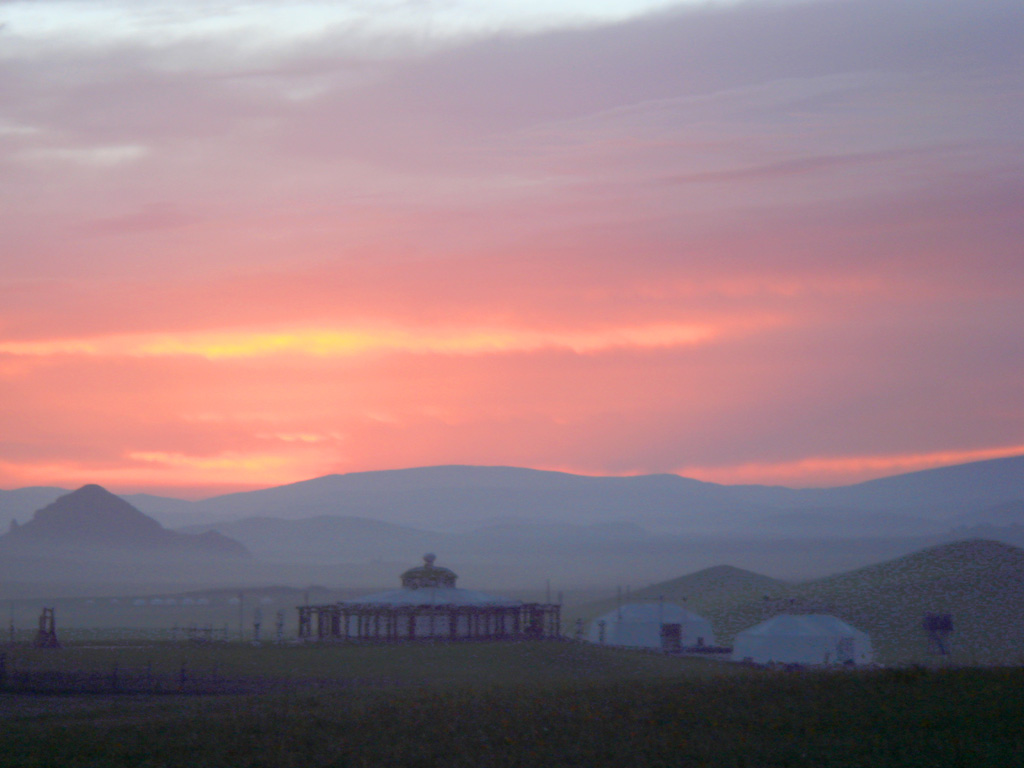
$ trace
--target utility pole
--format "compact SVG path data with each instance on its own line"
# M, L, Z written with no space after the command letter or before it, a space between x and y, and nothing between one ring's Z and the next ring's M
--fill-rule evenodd
M258 604L254 612L254 636L253 645L260 645L260 634L262 619L262 609Z

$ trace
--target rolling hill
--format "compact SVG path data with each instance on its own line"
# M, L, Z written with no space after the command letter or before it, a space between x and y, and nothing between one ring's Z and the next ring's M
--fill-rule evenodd
M586 622L615 608L619 603L656 601L662 599L679 605L710 618L728 610L737 605L761 599L763 595L777 592L787 587L789 583L731 565L719 565L703 569L687 575L654 584L581 606L571 607L566 611L564 626L571 629L578 618ZM716 625L716 633L722 630Z
M714 568L654 585L633 594L634 598L652 599L663 593L667 601L688 598L686 605L711 620L720 642L730 643L735 633L779 613L828 613L838 616L870 634L880 663L936 662L940 660L958 664L1024 664L1024 550L1000 542L974 539L930 547L894 559L825 578L791 584L752 574ZM921 622L927 613L949 613L954 623L950 657L941 660L933 653ZM574 614L588 619L614 607L614 599L579 607ZM722 590L715 582L719 572L726 576L721 583L736 585Z
M955 628L952 640L953 660L960 663L1024 663L1024 550L1001 542L973 539L935 546L897 559L801 585L789 596L799 605L830 607L838 614L867 631L882 651L883 658L921 658L929 656L928 639L920 624L926 613L951 613Z

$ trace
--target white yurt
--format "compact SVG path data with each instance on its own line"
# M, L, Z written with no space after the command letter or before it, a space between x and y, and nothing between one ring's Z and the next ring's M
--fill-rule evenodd
M762 664L840 665L860 665L872 663L873 655L872 643L866 634L834 616L821 614L797 615L779 615L737 634L734 643L732 657L733 661L745 661Z
M715 640L712 628L708 620L673 603L660 601L626 604L591 621L586 638L591 643L615 646L672 650L698 646L715 646Z

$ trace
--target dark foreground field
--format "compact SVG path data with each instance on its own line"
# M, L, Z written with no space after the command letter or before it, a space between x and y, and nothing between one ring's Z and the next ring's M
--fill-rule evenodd
M1019 669L955 670L882 670L858 672L764 672L701 659L681 659L561 643L444 646L337 648L181 648L170 646L79 648L8 655L7 693L0 693L0 764L7 766L297 766L467 766L1002 766L1019 765L1024 746L1024 673ZM94 693L19 692L17 674L48 671L102 675L128 671L141 662L155 676L184 667L197 675L215 665L219 679L286 681L261 693L204 695L170 685L156 693L128 693L99 685Z

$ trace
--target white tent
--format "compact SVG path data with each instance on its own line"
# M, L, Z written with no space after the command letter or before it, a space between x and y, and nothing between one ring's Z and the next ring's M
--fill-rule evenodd
M858 665L871 663L874 654L868 635L836 617L822 614L805 615L779 615L737 634L735 639L732 657L734 661L751 661L758 664L778 663L812 665Z
M589 627L587 638L590 642L615 646L676 650L687 647L716 645L711 625L706 619L673 603L658 601L651 602L626 604L592 621Z

